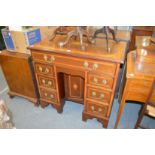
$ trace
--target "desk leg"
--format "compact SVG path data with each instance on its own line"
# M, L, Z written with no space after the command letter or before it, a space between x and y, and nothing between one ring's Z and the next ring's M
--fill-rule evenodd
M127 85L126 85L124 90L123 95L121 102L119 106L119 108L116 120L115 127L114 128L116 129L120 120L121 116L122 113L125 105L126 97L126 91Z
M139 114L138 119L136 123L135 128L136 130L139 126L140 128L140 124L142 120L144 115L145 115L146 109L147 104L145 104L144 106L143 104L142 110L141 108L140 115Z

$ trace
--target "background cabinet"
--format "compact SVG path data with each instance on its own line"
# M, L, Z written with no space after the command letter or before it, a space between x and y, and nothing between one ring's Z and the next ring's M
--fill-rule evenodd
M0 52L0 63L9 88L9 93L10 97L16 96L20 96L26 98L32 102L36 105L37 105L38 99L37 91L33 74L33 69L31 63L30 55L22 53L10 52L4 50L1 54Z

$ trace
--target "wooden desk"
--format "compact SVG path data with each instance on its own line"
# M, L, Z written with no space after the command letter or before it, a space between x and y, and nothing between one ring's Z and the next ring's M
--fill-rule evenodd
M124 62L127 43L122 41L118 43L111 41L110 42L111 53L106 53L105 40L101 39L97 39L96 44L91 44L85 43L86 48L83 52L80 48L79 40L71 40L69 44L62 48L58 47L58 42L64 40L64 36L58 36L52 41L45 40L35 45L30 47L32 55L34 68L35 68L35 75L37 79L38 86L40 95L40 101L42 108L50 104L56 108L59 113L61 113L63 109L63 104L65 99L74 101L79 102L84 102L83 119L85 121L90 118L96 118L102 123L104 127L107 127L111 111L116 83L118 77L118 73L120 68L120 64Z
M115 126L115 128L117 128L123 109L127 100L136 101L140 102L141 103L145 103L146 100L152 85L152 83L155 77L155 50L154 46L150 46L143 49L138 49L134 51L129 52L127 58L127 70L125 75L126 75L122 82L123 86L124 84L124 89L122 98L120 104L116 121ZM151 102L155 101L155 92L154 92L151 98ZM139 54L142 52L146 56L142 56L140 57L135 53L139 53Z

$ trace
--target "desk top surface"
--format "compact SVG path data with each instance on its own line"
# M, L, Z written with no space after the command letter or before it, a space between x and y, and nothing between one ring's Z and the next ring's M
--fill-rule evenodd
M12 51L14 52L7 51L9 50L3 49L5 50L0 51L0 57L3 56L9 57L22 58L29 58L30 56L30 54L22 53Z
M66 55L74 56L76 57L89 58L99 60L103 60L115 62L120 63L124 63L125 55L126 54L127 42L125 41L119 41L118 43L114 42L116 41L110 40L109 41L110 52L107 52L106 47L106 40L102 38L100 38L96 39L96 43L95 44L91 44L86 41L84 41L85 50L81 50L80 47L80 43L78 39L77 40L71 39L68 44L64 47L59 47L58 43L65 40L66 38L66 36L62 36L62 35L60 36L56 36L54 40L53 41L49 41L48 39L42 41L36 44L29 47L29 49L33 50L37 50L44 51Z
M151 78L155 78L155 46L150 46L148 47L129 52L127 58L127 78L129 78L144 79L149 80Z

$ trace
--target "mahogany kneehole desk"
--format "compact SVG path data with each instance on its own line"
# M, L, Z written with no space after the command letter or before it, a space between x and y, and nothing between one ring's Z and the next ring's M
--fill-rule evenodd
M115 43L114 41L110 41L111 53L106 53L105 40L101 39L97 40L95 45L85 43L86 48L84 51L80 50L80 45L78 40L72 40L66 47L60 48L57 43L64 40L63 36L58 36L52 41L45 40L30 47L31 52L35 71L35 75L37 80L40 96L40 103L42 107L46 107L50 104L57 109L60 114L63 110L64 100L70 100L84 104L84 108L82 116L83 122L90 118L95 118L102 123L105 128L107 127L111 111L118 74L120 68L120 64L125 62L124 61L127 43L122 41Z

